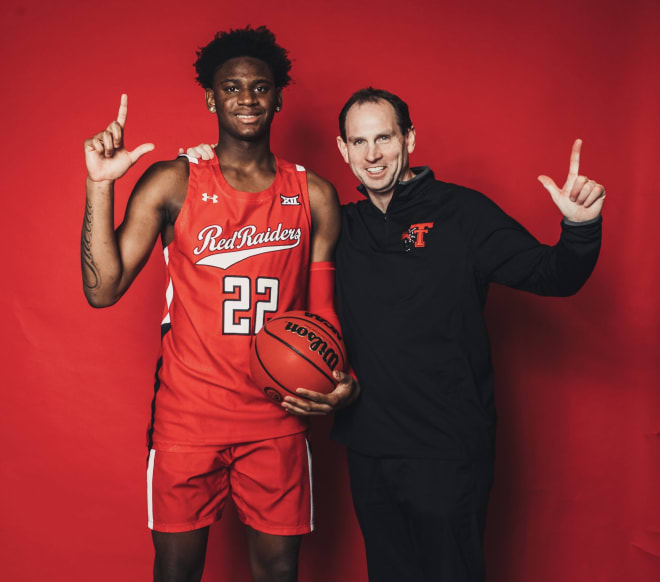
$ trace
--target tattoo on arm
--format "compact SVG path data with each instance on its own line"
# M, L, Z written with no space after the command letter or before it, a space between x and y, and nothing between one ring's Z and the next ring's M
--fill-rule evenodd
M81 243L81 258L83 281L84 288L95 289L99 287L100 283L100 274L94 260L91 250L92 224L92 208L91 203L87 200L82 230Z

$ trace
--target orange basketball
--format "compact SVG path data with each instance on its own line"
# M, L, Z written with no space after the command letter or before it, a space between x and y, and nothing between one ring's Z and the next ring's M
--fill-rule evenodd
M346 352L341 336L332 324L318 315L303 311L292 311L273 317L257 334L253 343L250 356L250 366L253 379L270 399L280 403L288 393L303 398L294 391L299 387L328 394L337 385L332 374L334 370L344 371L346 367Z

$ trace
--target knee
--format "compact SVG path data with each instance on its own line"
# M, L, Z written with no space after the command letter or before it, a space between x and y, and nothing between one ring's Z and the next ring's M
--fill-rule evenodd
M265 559L257 559L252 565L254 582L295 582L297 579L297 559L292 559L287 555L279 555Z
M154 568L154 582L200 582L204 565L204 559L191 559L189 556L184 559L180 557L169 555L158 555L158 552L155 557Z

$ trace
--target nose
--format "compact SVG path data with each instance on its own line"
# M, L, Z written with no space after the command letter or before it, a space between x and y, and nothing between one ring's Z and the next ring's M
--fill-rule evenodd
M244 105L250 105L256 103L256 95L248 88L243 88L239 91L237 100L239 104Z
M382 152L381 154L380 149L377 144L374 142L368 145L366 153L366 160L369 162L374 162L378 160L382 157Z

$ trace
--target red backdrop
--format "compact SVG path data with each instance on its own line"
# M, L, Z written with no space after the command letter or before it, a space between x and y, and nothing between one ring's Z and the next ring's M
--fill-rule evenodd
M148 420L162 300L163 268L160 247L124 299L115 307L97 312L86 305L81 289L78 242L84 203L83 139L106 125L115 116L121 91L129 93L128 145L152 141L158 146L117 187L118 220L133 183L151 160L173 157L178 146L214 140L215 121L203 107L202 92L193 82L194 51L220 29L267 23L293 55L295 84L285 91L284 107L274 126L274 148L281 156L309 167L336 183L343 201L355 199L355 181L335 150L336 114L354 89L370 84L393 90L409 102L419 141L412 163L431 165L440 178L481 189L546 242L557 240L560 216L535 176L545 172L560 182L565 176L572 139L584 138L582 171L608 186L602 255L594 274L580 294L570 299L543 299L505 289L493 289L487 310L496 366L499 419L496 475L487 530L487 559L490 582L650 581L660 579L660 373L658 357L658 162L660 115L660 9L656 0L620 2L581 0L563 3L516 0L439 3L435 1L363 3L339 0L326 7L299 0L243 3L195 2L34 3L7 0L1 9L0 34L3 55L1 232L5 254L1 287L4 379L1 392L0 560L4 579L20 581L139 581L150 578L152 548L146 525L144 432ZM353 515L342 449L327 439L328 419L313 424L318 529L303 542L301 581L366 581L361 538ZM234 513L212 529L205 580L248 580L243 534Z

